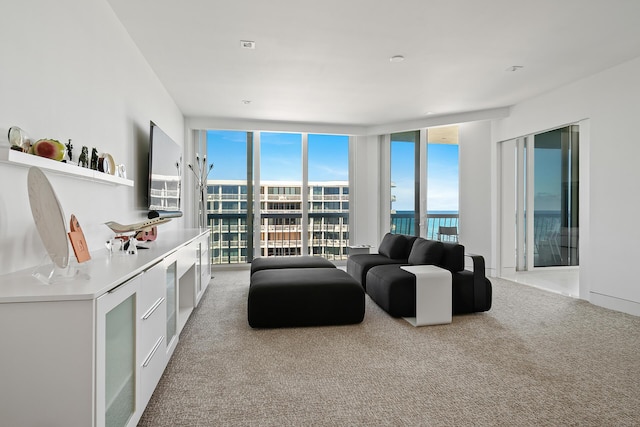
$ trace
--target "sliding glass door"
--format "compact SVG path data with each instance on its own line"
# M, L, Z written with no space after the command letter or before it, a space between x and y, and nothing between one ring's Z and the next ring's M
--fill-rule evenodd
M577 124L504 142L501 145L501 268L503 276L518 271L525 271L540 267L579 266L579 128Z
M578 126L570 126L535 135L533 139L534 147L534 181L533 185L534 197L533 216L534 246L534 267L578 265L579 202L578 197L579 151Z

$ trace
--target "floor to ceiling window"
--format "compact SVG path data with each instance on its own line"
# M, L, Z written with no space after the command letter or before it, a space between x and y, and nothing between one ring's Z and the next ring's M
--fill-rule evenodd
M348 228L349 218L348 136L289 133L221 131L206 132L208 158L215 165L208 181L208 217L212 232L212 257L215 264L249 263L255 254L259 256L318 255L334 260L344 260L348 257L349 234ZM259 199L259 209L254 213L254 191ZM254 171L259 157L259 173ZM257 161L254 165L254 148Z
M458 241L458 184L459 180L458 139L458 126L453 126L424 129L426 136L426 144L420 142L421 134L420 130L390 134L391 215L391 233L421 236L431 240Z
M207 159L215 165L209 176L207 188L207 197L208 223L212 233L211 246L212 263L217 264L230 264L250 262L253 254L253 191L252 164L253 136L252 132L232 131L207 131Z
M456 242L458 241L459 195L459 159L458 126L447 126L428 129L427 134L428 141L427 146L427 214L426 235L428 239Z
M283 133L261 132L260 139L260 151L261 217L260 256L303 255L302 242L302 135L297 133Z
M308 207L308 216L309 254L323 257L333 260L343 260L348 257L349 233L349 166L348 162L349 140L348 136L340 135L329 135L309 134L308 139L308 192L309 196Z
M391 134L390 142L391 182L391 217L390 232L396 234L419 235L420 213L419 200L420 202L419 191L420 179L419 175L420 131L410 131Z

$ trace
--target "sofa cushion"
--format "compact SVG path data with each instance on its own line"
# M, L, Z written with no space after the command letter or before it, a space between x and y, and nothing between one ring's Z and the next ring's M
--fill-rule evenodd
M251 263L250 273L252 276L255 272L267 269L307 268L332 268L336 266L330 261L324 258L317 256L278 256L274 257L258 257L253 259Z
M406 259L407 237L403 235L399 234L395 234L387 233L383 238L380 244L378 249L378 253L392 259Z
M366 276L369 269L378 265L395 264L407 264L407 259L399 260L394 260L379 254L357 254L355 255L349 255L347 262L347 272L354 278L366 289Z
M393 317L411 317L415 316L416 292L416 279L415 275L400 268L402 265L380 265L370 269L367 274L367 287L366 291L370 298L379 306Z
M417 238L414 242L410 253L408 259L409 264L416 265L438 265L441 263L444 250L444 246L442 242L439 241L429 240L422 238Z
M457 243L451 243L443 242L444 249L441 262L439 266L448 270L452 272L452 273L462 271L465 269L465 247Z

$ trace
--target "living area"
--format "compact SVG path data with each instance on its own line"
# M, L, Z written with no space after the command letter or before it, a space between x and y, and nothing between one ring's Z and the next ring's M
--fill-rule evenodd
M214 267L213 278L180 326L181 333L147 409L137 408L141 425L460 424L633 424L640 417L637 345L640 292L632 265L640 256L636 226L611 227L610 223L632 224L640 202L628 193L640 176L634 123L639 110L640 38L637 27L638 5L623 1L562 5L550 0L521 5L517 13L505 1L463 2L463 7L411 0L407 5L359 2L304 5L287 0L279 5L210 2L213 9L199 11L196 4L153 5L115 0L72 0L61 5L39 0L2 5L8 19L0 29L7 66L1 68L0 134L3 154L9 151L8 130L19 125L34 140L48 138L101 150L126 166L128 186L74 176L46 173L65 212L80 219L89 250L97 254L114 235L105 222L136 223L147 219L149 121L156 123L183 148L184 164L194 164L204 145L201 132L214 129L311 134L347 135L349 155L349 245L368 246L375 255L391 224L389 135L414 130L424 139L430 128L458 125L460 182L458 237L466 252L482 255L493 291L491 310L454 316L450 324L417 328L389 314L367 295L361 324L315 328L251 329L246 320L250 265L232 271ZM574 299L504 280L516 259L508 249L522 236L504 234L503 225L517 215L503 204L503 142L576 123L580 128L579 293ZM51 426L76 409L46 413L44 403L33 403L41 370L54 377L47 386L61 390L71 376L87 378L90 390L79 402L92 425L103 425L96 412L98 391L93 385L94 348L83 347L78 375L57 375L54 365L63 359L68 367L79 353L58 347L54 330L41 343L20 334L22 326L39 329L26 310L15 316L0 303L1 334L38 359L17 388L0 385L0 425L8 412L43 418ZM0 157L0 277L41 265L46 254L29 208L28 169ZM196 250L191 235L178 244L167 237L198 228L198 192L190 171L183 173L184 215L158 226L158 245L186 245L192 263L181 273L185 283L196 283ZM96 318L86 313L66 320L89 336L96 332ZM1 351L0 376L5 379L15 367L15 353ZM428 56L445 50L458 52L452 63ZM219 62L201 69L195 65L206 57ZM305 59L306 69L291 68L295 58ZM410 188L426 212L420 189ZM341 48L331 63L322 56ZM427 159L421 156L415 166L421 172ZM437 14L456 21L426 19ZM44 284L41 293L60 291ZM465 23L452 32L449 22ZM249 90L262 81L262 90ZM613 25L601 25L605 16Z

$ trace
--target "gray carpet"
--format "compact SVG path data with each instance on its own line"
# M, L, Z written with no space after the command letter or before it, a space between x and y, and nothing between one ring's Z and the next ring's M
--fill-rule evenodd
M180 337L180 342L139 424L143 426L435 426L640 426L640 318L600 308L586 302L499 279L492 279L494 298L491 312L455 317L450 325L415 328L403 320L391 318L367 297L365 319L361 324L347 326L254 330L247 325L246 311L249 271L216 271L208 290Z

